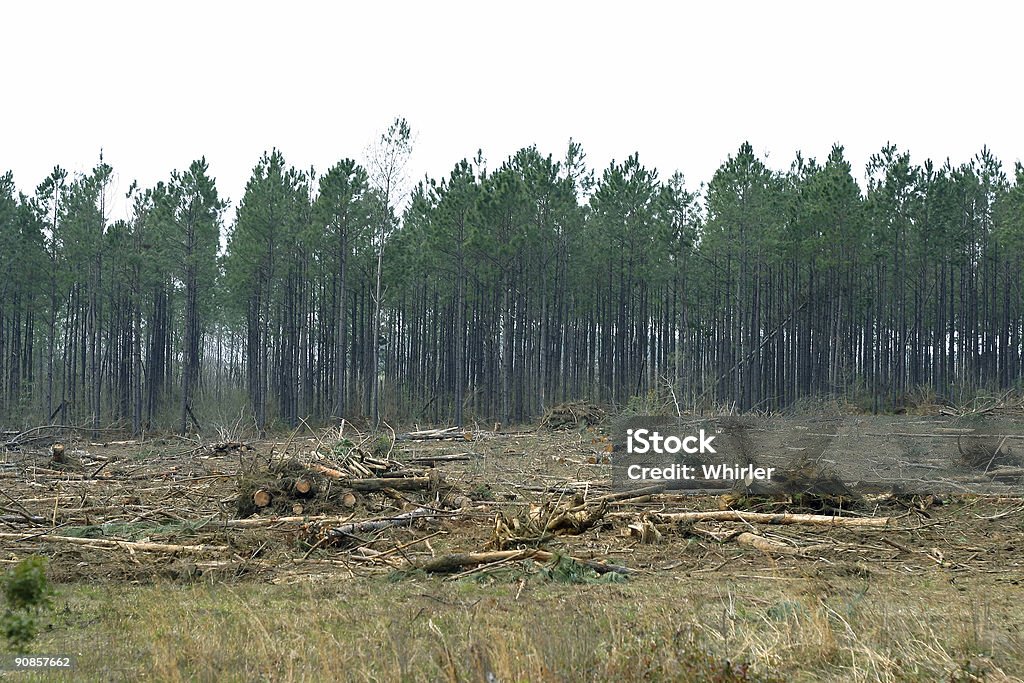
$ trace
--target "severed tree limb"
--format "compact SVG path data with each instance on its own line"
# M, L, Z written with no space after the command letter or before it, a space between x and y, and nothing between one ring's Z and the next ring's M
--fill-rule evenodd
M454 571L464 567L497 562L532 558L542 561L549 561L557 557L554 553L538 549L513 550L455 553L434 558L418 568L429 573L445 573ZM630 569L623 566L569 557L575 562L602 574L611 572L626 575L631 573Z
M588 500L587 503L609 502L626 500L664 492L666 489L666 485L660 484L620 492L605 494Z
M769 554L802 555L808 551L821 549L826 546L821 544L799 548L782 543L748 531L735 530L728 532L717 532L693 526L691 533L719 543L734 541L738 544L748 546Z
M576 506L570 509L569 512L578 512L593 504L600 503L646 502L652 495L664 492L666 489L666 485L654 485L627 491L605 494L587 500L582 504Z
M542 532L552 532L562 530L567 530L571 533L580 534L591 528L605 515L607 504L603 503L587 512L585 506L562 511L555 511L543 527Z
M201 529L211 530L218 529L250 529L284 527L293 527L309 523L316 523L320 525L342 525L351 521L353 514L343 516L327 515L258 517L239 519L218 520L214 518L200 519L187 519L181 520L181 524L197 531ZM118 507L89 509L84 507L84 511L95 511L131 509L145 509L140 506L125 506L125 508ZM73 510L69 512L80 512L83 510ZM20 538L26 538L23 533Z
M443 462L468 461L472 459L471 453L460 453L458 454L434 455L427 455L415 456L407 459L407 461L415 464L419 464Z
M45 518L37 516L28 516L16 510L0 506L0 510L14 512L17 514L5 515L0 516L0 523L13 524L23 524L44 525L47 521Z
M764 537L750 532L742 532L733 538L737 543L755 548L763 552L768 553L791 555L799 555L804 553L806 549L797 548Z
M349 475L339 470L335 469L316 463L306 463L305 467L310 470L318 473L332 479L346 479Z
M724 521L770 524L802 524L828 526L861 527L886 527L890 521L890 517L842 517L827 515L792 513L761 513L730 510L714 511L665 513L651 513L651 518L658 522L679 522Z
M408 512L387 518L342 524L325 530L325 538L350 538L358 534L382 530L388 528L407 526L419 519L428 519L451 516L450 513L443 512L421 507Z
M211 545L186 545L166 544L147 542L136 542L120 540L88 538L44 534L27 536L20 534L0 532L0 539L7 539L19 541L34 541L54 543L63 543L112 549L123 549L131 551L141 551L165 553L192 553L223 552L229 550L229 546Z
M467 433L460 428L456 427L427 430L423 430L396 435L395 441L401 441L410 440L414 441L433 440L439 440L461 438L468 440Z

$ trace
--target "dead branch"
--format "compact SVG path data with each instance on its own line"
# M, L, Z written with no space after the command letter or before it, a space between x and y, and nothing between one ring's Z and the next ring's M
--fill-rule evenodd
M358 535L396 527L409 526L418 520L452 516L452 513L443 512L421 507L408 512L387 518L348 523L337 526L328 526L322 522L315 522L304 527L303 536L311 545L320 546L330 544L347 543L353 540L358 540Z
M456 439L460 438L468 440L471 440L469 433L457 427L439 429L423 430L396 435L395 441L401 441L410 440L414 441Z
M464 567L503 561L512 561L531 558L546 562L555 558L556 554L543 550L534 549L454 553L434 558L418 568L429 573L445 573L455 571ZM626 575L631 573L630 569L623 566L569 557L572 561L602 574L611 572Z
M890 517L842 517L826 515L791 513L762 513L727 510L725 511L710 511L663 513L651 513L652 520L659 522L679 522L724 521L769 524L802 524L828 526L861 527L886 527L890 522ZM632 513L610 513L615 516L626 516Z
M763 552L768 553L792 555L798 555L805 551L779 542L778 542L750 532L743 532L737 535L733 538L737 543L755 548Z
M229 546L211 545L181 545L146 542L136 542L120 540L88 538L44 534L27 536L8 532L0 532L0 539L14 540L22 542L29 541L56 543L62 543L103 548L164 553L194 553L223 552L229 550Z
M468 461L472 459L471 453L460 453L458 454L436 455L426 455L414 456L406 460L409 462L419 464L445 462Z

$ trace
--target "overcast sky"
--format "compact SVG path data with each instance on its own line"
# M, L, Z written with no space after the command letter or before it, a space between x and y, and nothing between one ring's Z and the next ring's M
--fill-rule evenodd
M693 189L747 138L774 168L787 168L797 149L823 160L834 142L844 143L858 179L869 156L890 141L923 159L966 161L987 143L1008 169L1024 155L1021 106L1021 11L1015 3L859 2L767 2L634 3L559 2L245 2L6 2L0 12L0 57L5 68L0 121L0 171L12 169L19 188L29 193L57 163L74 172L92 168L102 147L123 192L134 178L147 187L205 154L222 194L237 202L260 153L276 145L295 166L324 170L343 157L361 158L367 145L397 114L407 117L417 135L410 175L446 176L456 161L482 148L491 168L525 145L561 157L570 136L580 141L597 171L635 151L664 177L680 169Z

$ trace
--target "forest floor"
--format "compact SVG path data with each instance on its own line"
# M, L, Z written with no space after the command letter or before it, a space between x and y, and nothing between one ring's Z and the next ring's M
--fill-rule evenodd
M747 512L780 512L785 505L662 491L620 501L609 495L607 436L600 427L558 431L435 433L371 440L349 433L301 434L276 440L206 442L173 438L110 441L65 437L67 464L52 463L52 439L25 439L0 454L0 562L9 567L30 554L44 554L55 593L47 625L30 651L77 656L73 680L497 681L654 680L774 681L1024 681L1024 499L992 496L879 496L844 513L843 520L887 520L883 526L744 517ZM907 416L874 418L876 431L919 431L932 428ZM726 510L741 508L732 519L670 517L671 513Z

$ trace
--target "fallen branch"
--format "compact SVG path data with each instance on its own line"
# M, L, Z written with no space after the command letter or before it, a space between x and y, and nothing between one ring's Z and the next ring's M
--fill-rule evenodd
M597 503L622 502L627 501L635 502L644 499L649 500L651 495L661 493L665 491L666 485L655 485L622 492L611 493L602 495L589 499L584 503L573 508L569 511L575 512L583 509L589 505Z
M121 430L114 428L97 428L68 425L59 425L51 424L34 427L15 434L10 439L3 443L3 447L9 449L15 448L29 441L39 440L50 438L50 435L34 436L30 436L46 430L68 430L98 432L116 432ZM5 435L10 434L5 431Z
M667 487L663 484L659 484L630 490L621 492L605 494L588 500L587 503L620 501L632 498L664 492Z
M421 507L408 512L387 518L342 524L338 526L328 527L322 522L316 522L304 528L303 533L305 540L313 546L318 547L328 544L336 544L359 540L358 535L396 527L408 526L421 519L429 519L451 516L452 513L438 511Z
M0 516L0 522L8 524L28 524L41 525L47 522L45 518L37 516L29 516L25 515L19 511L0 506L0 510L15 512L15 514Z
M472 459L470 453L461 453L459 454L437 455L429 455L415 456L407 459L408 462L419 464L443 462L468 461Z
M332 479L344 479L348 477L347 474L339 470L335 469L316 463L306 463L305 467L310 470Z
M714 511L667 513L652 513L651 518L657 522L679 522L724 521L769 524L799 524L854 527L883 527L889 525L890 517L842 517L827 515L792 513L762 513L727 510L725 511ZM632 513L611 513L617 516L628 515Z
M763 552L768 553L792 555L797 555L802 554L804 550L781 543L750 532L743 532L737 535L733 538L737 543L755 548Z
M393 517L345 524L341 526L332 528L328 531L333 535L348 535L381 530L387 528L411 525L416 520L449 515L437 511L425 508L417 508L409 512L400 514Z
M146 542L135 542L119 540L87 538L68 536L61 536L46 534L27 536L20 534L0 532L0 539L7 539L21 542L28 541L33 541L79 545L113 549L117 548L132 551L140 551L164 553L192 553L223 552L229 550L229 546L211 545L181 545Z
M455 553L437 557L418 567L428 573L448 573L469 566L505 561L511 561L531 558L546 562L555 558L556 554L538 549L513 550ZM569 557L572 561L602 574L610 572L625 575L631 574L631 570L623 566Z
M397 435L394 441L401 441L410 440L414 441L431 440L440 440L460 438L470 440L469 434L458 427L442 429L423 430Z

